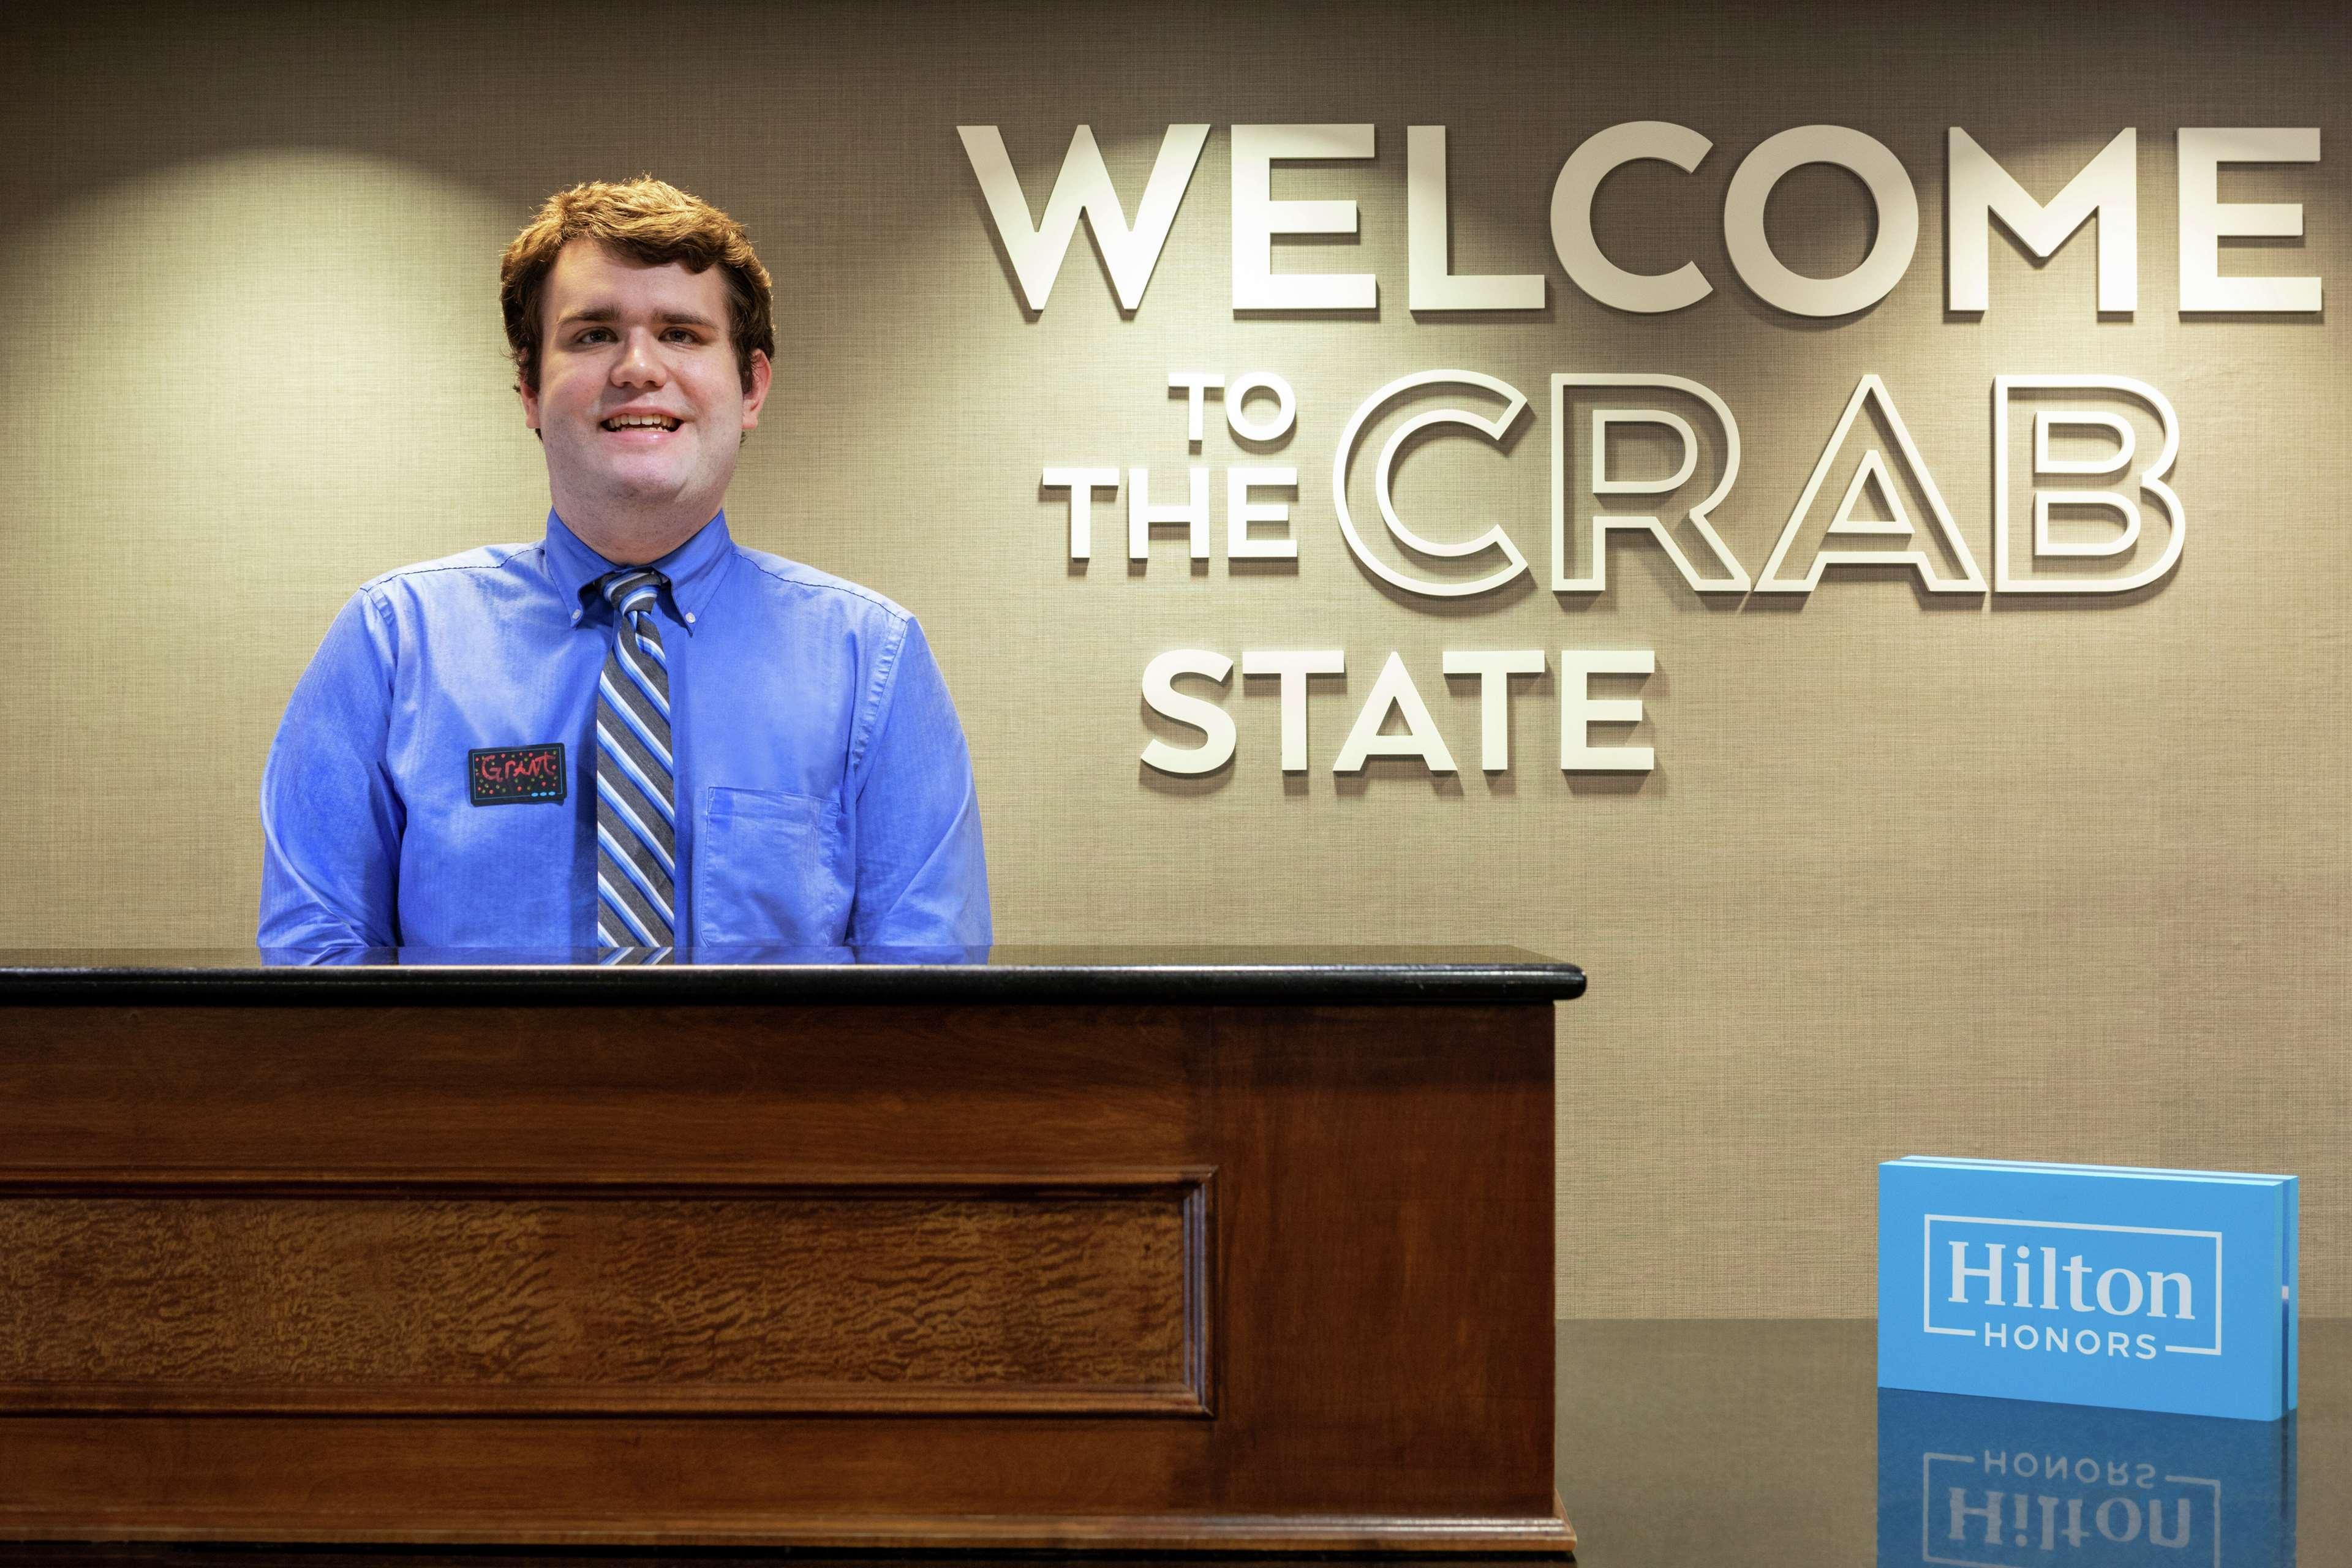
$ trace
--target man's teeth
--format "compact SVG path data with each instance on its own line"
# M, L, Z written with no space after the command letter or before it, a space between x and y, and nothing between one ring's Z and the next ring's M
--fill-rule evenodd
M602 427L610 430L631 428L656 428L666 430L673 430L678 427L679 421L661 416L617 416L603 422Z

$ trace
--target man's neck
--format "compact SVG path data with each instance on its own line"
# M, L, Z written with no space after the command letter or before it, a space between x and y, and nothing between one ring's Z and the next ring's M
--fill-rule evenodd
M599 556L615 565L644 565L668 554L698 533L719 510L716 506L686 512L604 514L591 511L578 518L559 504L557 513L572 533Z

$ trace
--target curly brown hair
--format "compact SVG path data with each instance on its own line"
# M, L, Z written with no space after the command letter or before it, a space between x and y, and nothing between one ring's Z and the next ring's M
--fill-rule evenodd
M505 250L500 268L500 301L510 353L522 387L536 394L541 342L541 307L545 283L564 244L589 238L648 267L677 263L698 274L716 264L724 273L729 293L730 333L745 393L752 387L751 355L755 350L773 359L772 279L755 255L742 226L719 209L649 174L627 182L587 182L553 194Z

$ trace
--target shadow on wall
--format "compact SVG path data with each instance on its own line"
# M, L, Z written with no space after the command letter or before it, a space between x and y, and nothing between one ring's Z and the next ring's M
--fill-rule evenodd
M100 191L0 249L0 268L32 327L0 344L0 378L21 401L53 411L23 477L35 511L82 539L97 518L126 522L124 545L190 552L180 569L238 557L248 574L256 543L273 560L348 547L371 571L500 533L542 509L540 459L517 411L496 305L497 258L523 217L457 184L385 161L321 149L246 153L175 167ZM373 560L390 543L399 560Z
M35 438L19 446L1 532L26 639L19 675L43 700L10 709L26 757L12 781L19 798L73 804L0 839L18 869L0 918L16 941L213 941L250 929L258 858L250 838L258 776L287 695L340 605L370 575L492 540L536 538L546 504L543 465L517 409L496 303L498 258L522 217L457 183L377 159L323 150L278 150L187 163L102 189L0 242L0 280L21 320L0 342L0 383L14 407L35 412ZM169 796L156 793L157 760L173 760Z

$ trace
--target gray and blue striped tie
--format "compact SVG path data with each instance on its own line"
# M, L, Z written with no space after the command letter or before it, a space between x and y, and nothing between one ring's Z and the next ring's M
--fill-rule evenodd
M644 568L624 568L599 580L598 587L615 613L615 636L600 678L595 712L596 734L597 939L604 962L659 962L669 957L675 929L673 885L677 874L673 763L668 669L654 611L664 575Z

